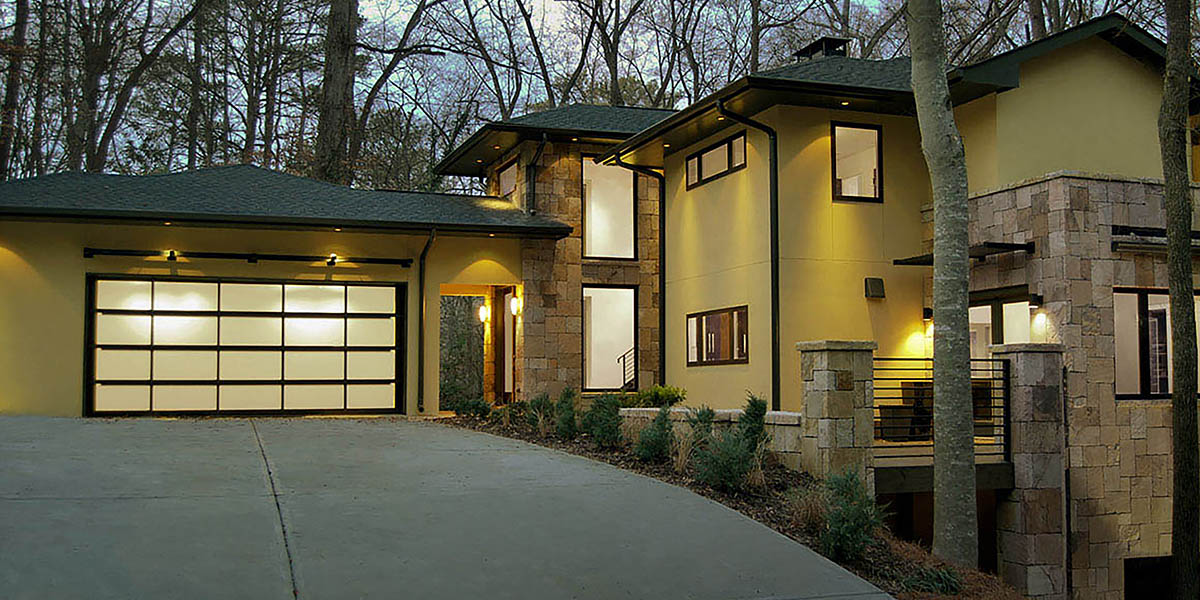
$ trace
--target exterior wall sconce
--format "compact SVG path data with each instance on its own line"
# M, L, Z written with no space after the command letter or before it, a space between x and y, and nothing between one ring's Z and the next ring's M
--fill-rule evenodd
M518 296L513 296L510 300L509 305L509 309L511 314L515 316L519 315L523 307L523 300Z
M166 257L168 261L176 261L178 257L175 250L167 250Z
M1039 308L1044 304L1044 300L1042 294L1031 294L1028 301L1030 309L1035 309Z
M484 304L479 307L478 316L481 323L486 323L490 320L491 312L490 305Z
M929 307L923 307L922 313L922 317L923 321L931 321L933 317L933 309Z
M328 259L326 264L329 266L335 266L335 265L337 261L337 255L335 254L331 254Z

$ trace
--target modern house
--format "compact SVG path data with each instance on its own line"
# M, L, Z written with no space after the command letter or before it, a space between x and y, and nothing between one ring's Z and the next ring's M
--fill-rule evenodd
M0 342L0 412L69 415L354 412L437 413L439 298L456 295L483 296L488 399L499 401L572 387L591 393L667 384L687 388L689 404L738 408L749 391L769 399L780 423L795 423L795 438L782 440L818 473L858 463L913 537L923 537L929 520L931 197L913 106L908 59L866 60L846 56L846 40L825 37L799 51L791 65L743 77L681 111L570 105L486 125L437 165L439 173L486 178L488 197L354 190L245 166L141 177L70 173L0 184ZM947 74L966 153L971 199L971 323L983 554L1021 592L1037 598L1114 598L1159 580L1170 545L1170 354L1157 122L1164 45L1123 17L1107 16Z

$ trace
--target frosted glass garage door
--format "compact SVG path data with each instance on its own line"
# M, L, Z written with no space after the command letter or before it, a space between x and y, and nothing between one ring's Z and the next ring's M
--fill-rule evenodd
M404 289L395 285L317 283L115 279L92 279L89 339L90 407L95 414L114 413L262 411L395 411L402 368L399 364L403 329L402 312Z

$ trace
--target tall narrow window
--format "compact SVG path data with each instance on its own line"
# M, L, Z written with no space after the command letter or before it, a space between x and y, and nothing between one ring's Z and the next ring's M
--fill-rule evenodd
M612 287L584 286L583 291L583 350L584 388L590 390L607 390L632 389L636 387L637 355L635 344L636 314L636 289L631 287Z
M748 307L742 306L691 314L687 316L688 366L747 363L748 359Z
M596 164L591 158L584 156L583 161L583 220L584 256L590 258L636 259L635 226L636 174L622 167Z
M881 166L882 162L881 141L881 127L874 125L858 125L833 123L832 128L833 182L833 194L835 200L882 201L882 189Z
M516 160L500 170L498 177L500 196L508 199L516 189L517 175L517 161Z
M745 133L743 132L702 149L686 158L686 187L690 189L716 179L745 167L746 163L746 142Z

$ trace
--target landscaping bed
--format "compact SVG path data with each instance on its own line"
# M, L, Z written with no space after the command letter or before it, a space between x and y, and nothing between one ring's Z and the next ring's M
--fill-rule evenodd
M722 490L699 482L692 472L678 472L672 461L648 462L636 458L633 443L638 435L625 431L621 443L611 448L602 448L586 428L569 439L556 434L554 428L539 428L525 418L502 419L494 413L488 416L474 415L449 417L438 421L459 427L516 439L586 457L688 489L737 511L823 554L822 533L799 498L824 489L824 484L806 474L788 469L774 461L769 453L762 462L760 485L737 490ZM902 600L955 598L1002 600L1018 600L1022 597L992 574L952 567L935 558L925 548L901 541L881 529L874 542L867 545L861 559L835 561L885 591ZM955 580L956 594L938 593L924 590L945 589L947 579Z

